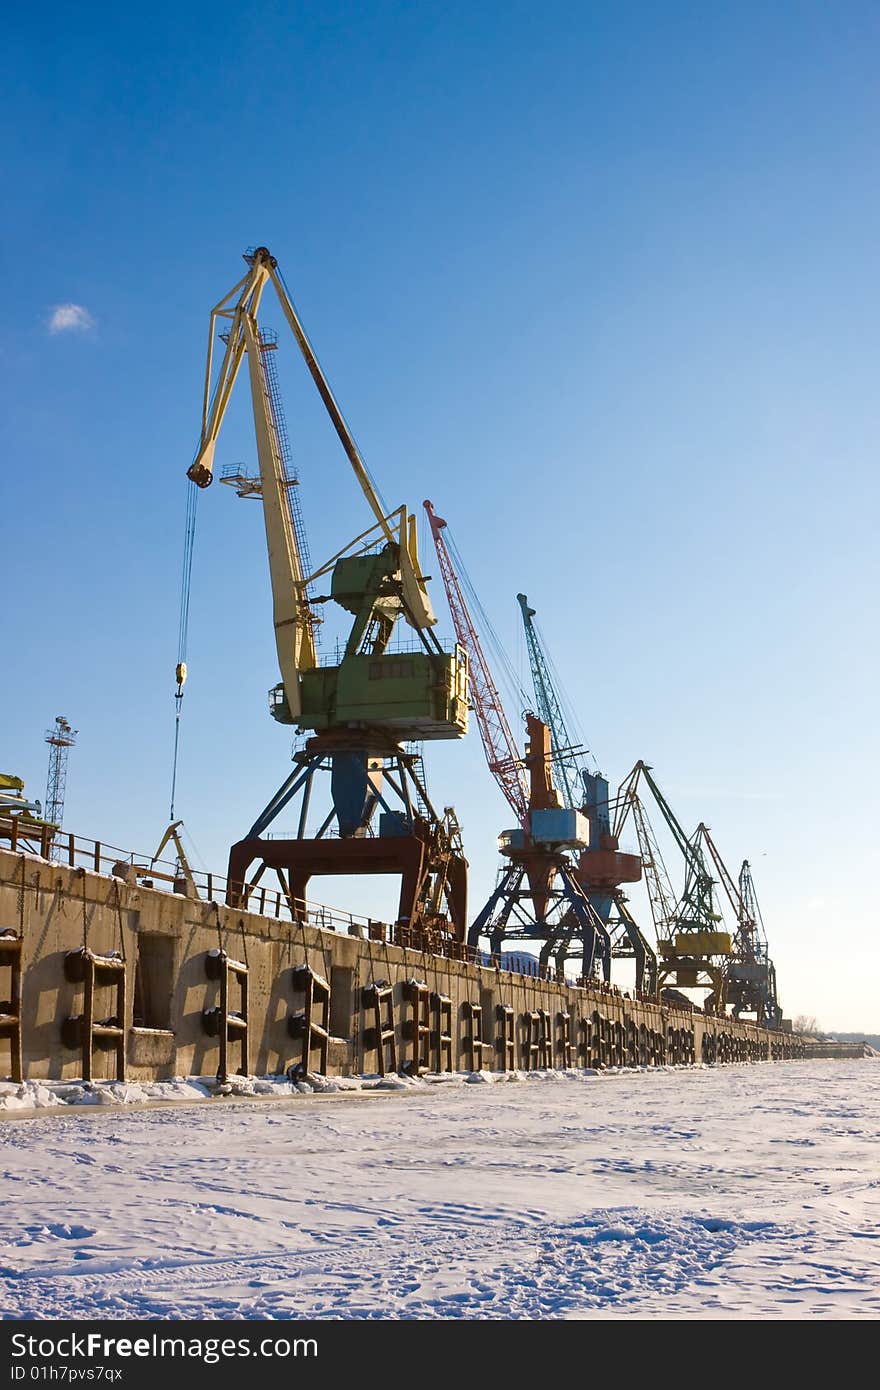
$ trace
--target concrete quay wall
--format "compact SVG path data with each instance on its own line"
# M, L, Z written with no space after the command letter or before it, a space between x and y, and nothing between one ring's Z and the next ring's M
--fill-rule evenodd
M338 1076L396 1070L466 1070L784 1059L804 1055L800 1039L734 1020L627 998L607 987L581 988L415 950L352 934L286 921L144 886L131 875L112 876L0 849L0 1075L29 1080L110 1079L123 1073L132 1081L219 1073L224 1024L227 1073L276 1074L292 1068ZM16 1076L15 1051L20 1046L22 1076Z

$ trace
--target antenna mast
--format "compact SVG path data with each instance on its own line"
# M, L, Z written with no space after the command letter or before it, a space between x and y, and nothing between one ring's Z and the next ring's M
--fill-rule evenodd
M75 745L78 731L72 729L67 719L63 716L57 716L54 727L46 732L45 741L50 747L48 776L44 814L46 821L60 828L62 823L66 788L68 756L69 748Z

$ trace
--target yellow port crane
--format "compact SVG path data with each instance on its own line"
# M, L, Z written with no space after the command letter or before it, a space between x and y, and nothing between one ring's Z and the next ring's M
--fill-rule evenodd
M402 877L397 921L411 931L438 917L440 898L446 898L451 929L463 938L466 906L466 866L452 813L440 816L430 804L414 742L461 737L467 731L468 665L464 649L444 650L433 631L436 619L419 565L415 517L404 506L386 511L315 355L274 258L264 246L245 254L247 272L211 311L199 445L187 476L201 489L212 482L217 440L243 359L247 358L259 469L258 478L224 476L242 495L262 498L273 601L273 618L281 682L269 692L273 718L312 736L293 755L294 768L246 833L230 850L228 901L244 904L266 867L275 869L296 917L305 912L306 886L313 875L395 873ZM310 574L304 534L291 501L283 414L266 353L275 343L257 321L264 294L271 285L372 514L372 523ZM332 602L354 618L343 652L335 663L319 662L315 640L316 604ZM331 811L311 834L309 828L312 785L317 772L330 772ZM300 797L295 836L263 838L268 826L295 797ZM390 651L389 644L401 617L417 638L404 650ZM222 323L225 351L214 381L214 339ZM324 574L330 576L329 593L312 596L309 587ZM251 878L249 865L257 858L263 862ZM178 669L178 701L186 669Z
M392 548L396 564L394 592L377 597L371 609L391 626L399 615L419 631L437 623L418 563L415 517L403 506L388 514L384 511L359 452L310 343L272 255L264 246L246 254L248 272L211 311L200 442L187 476L202 489L212 483L215 446L243 359L247 355L272 589L277 652L288 718L282 722L295 722L302 711L301 674L318 666L313 631L316 620L305 595L310 582L332 569L338 559L356 546L365 549L379 533ZM272 286L376 522L347 545L312 575L305 575L287 500L287 481L260 362L259 307L267 285ZM229 320L225 351L216 384L212 387L214 344L219 319Z

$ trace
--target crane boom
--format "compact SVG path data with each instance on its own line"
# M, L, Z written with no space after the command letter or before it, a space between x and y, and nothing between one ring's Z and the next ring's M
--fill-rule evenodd
M247 274L211 311L200 445L188 475L201 488L212 482L215 445L243 359L247 356L273 603L273 620L280 673L291 714L296 717L301 711L300 673L318 665L313 633L314 619L306 601L303 565L290 516L284 465L262 369L257 314L268 277L267 267L255 257ZM219 317L231 320L225 336L226 348L215 387L211 389L214 341ZM229 305L236 293L238 298L231 309Z
M529 812L528 793L519 753L477 632L472 621L460 582L442 534L447 522L436 514L430 501L426 500L423 504L429 521L458 642L468 652L470 691L488 767L522 827L527 828Z
M550 729L553 748L556 755L555 772L566 806L572 809L580 809L584 802L584 790L581 770L567 726L554 682L551 677L547 661L533 622L537 610L530 607L525 594L519 593L517 598L521 611L539 716Z
M265 248L259 248L255 256L263 254L267 272L308 369L378 526L388 541L398 546L404 615L412 627L421 629L433 626L436 622L424 579L419 570L415 518L401 508L399 532L396 536L389 525L389 517L378 496L356 444L305 331L275 260Z
M314 618L306 599L306 580L288 503L285 471L264 376L255 324L248 316L242 319L247 356L262 489L263 508L273 601L273 620L280 673L292 715L298 715L301 708L299 673L318 665L314 637Z
M756 894L749 860L744 860L741 867L739 878L739 891L743 906L744 916L753 926L755 951L760 956L766 956L768 949L766 932Z
M650 909L657 939L664 939L672 928L676 914L676 899L662 855L644 805L636 795L632 807L632 813L641 859L644 869Z
M267 254L266 267L286 318L300 348L303 357L366 499L387 539L393 542L395 538L388 527L384 509L380 502L358 449L297 313L277 266L277 261Z
M262 246L245 256L249 271L211 310L200 442L187 476L201 489L212 482L216 443L243 360L247 355L271 578L276 644L288 718L294 722L302 709L300 675L318 666L314 637L315 618L308 605L307 588L313 576L306 574L287 499L288 480L260 358L261 345L258 312L266 286L271 284L374 517L375 527L392 549L400 611L411 626L420 632L436 623L417 557L415 520L404 507L386 514L278 271L276 259ZM212 389L214 340L219 319L229 320L225 352Z
M754 935L755 923L749 921L745 904L740 891L730 874L712 838L708 827L702 822L698 827L697 833L708 850L737 921L738 933L743 933L743 944L745 945L745 938Z
M644 778L685 862L687 885L696 885L701 893L714 882L709 874L699 846L699 832L689 838L653 776L651 767L640 760L634 767L619 797L613 834L619 837L637 798L639 780ZM688 896L688 887L684 896Z

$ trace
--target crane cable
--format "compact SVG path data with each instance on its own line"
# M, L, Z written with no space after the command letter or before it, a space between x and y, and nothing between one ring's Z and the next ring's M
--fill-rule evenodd
M192 569L199 488L190 480L187 492L184 542L180 598L177 661L175 676L177 687L175 695L175 721L169 822L173 823L175 819L175 798L177 778L181 718L183 698L183 689L187 676L186 661Z
M350 426L337 402L336 407L354 446L365 474L386 517L390 514L388 505L358 446ZM297 307L280 267L276 265L275 270L297 318L302 322ZM311 353L325 382L327 389L332 393L328 377L311 343L307 339L308 349Z
M480 624L484 641L489 648L494 658L493 674L503 685L515 708L522 712L530 708L532 702L524 690L513 664L481 601L480 597L471 579L447 522L445 537L446 545L470 607Z

